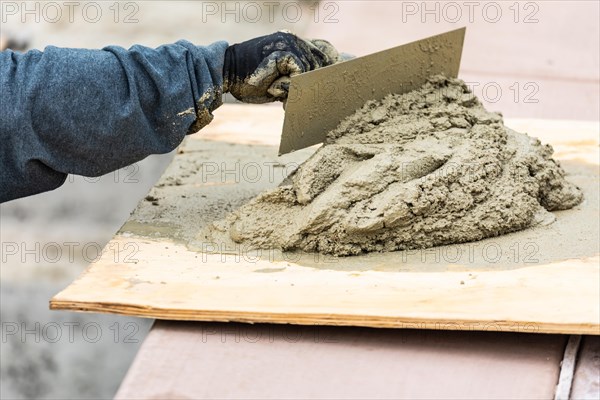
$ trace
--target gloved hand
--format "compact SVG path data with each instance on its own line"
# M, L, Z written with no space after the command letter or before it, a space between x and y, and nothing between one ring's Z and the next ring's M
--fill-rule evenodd
M226 49L223 74L224 78L223 91L231 93L238 100L248 103L264 103L276 101L286 101L291 76L333 64L341 60L340 56L334 47L328 42L324 40L304 40L291 33L281 31L270 35L260 37L238 44L233 45Z

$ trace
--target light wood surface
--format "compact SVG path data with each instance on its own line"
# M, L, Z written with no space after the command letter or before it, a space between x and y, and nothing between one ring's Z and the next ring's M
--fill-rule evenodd
M597 215L597 198L587 198L583 208L558 215L558 221L547 229L514 234L491 241L496 248L509 249L530 239L539 245L541 262L530 264L519 262L486 263L483 259L469 264L438 261L418 264L424 253L408 254L401 252L361 259L342 258L327 260L273 261L268 257L256 258L251 254L235 255L205 254L190 249L173 234L157 237L147 233L158 225L155 220L139 231L122 230L107 246L108 251L71 285L53 298L49 305L54 309L117 313L162 319L213 321L261 322L431 329L512 331L518 332L600 334L600 280L596 222L589 220ZM506 122L516 130L526 131L555 146L557 157L573 164L573 171L588 171L573 178L591 194L598 188L598 123L522 120ZM219 139L236 143L277 146L283 114L279 107L231 106L218 109L215 120L202 134L190 137L183 149L199 141ZM578 245L563 251L565 257L555 257L553 252L561 245L547 239L568 240L569 232L582 232L587 228L590 232L574 238ZM187 193L197 191L193 184L180 189ZM133 221L141 207L131 216Z

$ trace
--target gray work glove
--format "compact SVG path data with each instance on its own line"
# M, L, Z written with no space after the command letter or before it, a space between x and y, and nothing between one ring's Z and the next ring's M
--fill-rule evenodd
M226 51L223 71L224 83L223 91L231 93L238 100L248 103L263 103L286 100L291 76L333 64L341 60L340 56L334 47L328 42L324 40L304 40L291 33L282 31L269 35L260 37L238 44L231 45Z

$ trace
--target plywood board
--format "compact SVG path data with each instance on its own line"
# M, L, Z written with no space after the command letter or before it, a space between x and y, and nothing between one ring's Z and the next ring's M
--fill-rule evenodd
M189 137L147 200L142 200L130 219L107 246L102 256L78 279L51 300L50 307L56 309L115 313L163 319L341 325L404 328L600 334L600 284L598 240L598 123L524 120L506 122L515 130L528 132L553 145L571 180L584 189L586 201L575 209L559 212L555 223L480 242L411 252L399 252L342 258L325 257L314 254L284 254L247 252L237 249L221 249L224 254L205 254L193 234L211 220L218 218L264 189L279 184L272 168L285 169L310 154L311 149L278 159L276 147L283 115L280 109L272 107L226 105L217 111L215 121L200 134ZM256 181L243 173L245 166L268 166L268 172ZM214 168L222 168L221 174L214 172Z

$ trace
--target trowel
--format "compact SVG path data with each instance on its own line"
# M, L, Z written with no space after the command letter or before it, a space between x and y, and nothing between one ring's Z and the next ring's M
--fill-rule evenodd
M351 115L369 100L379 100L391 93L402 94L416 89L422 86L430 76L440 74L457 78L459 69L466 27L441 34L362 57L356 58L292 77L287 100L283 130L279 150L280 155L311 146L325 141L327 133L338 126L343 119Z

